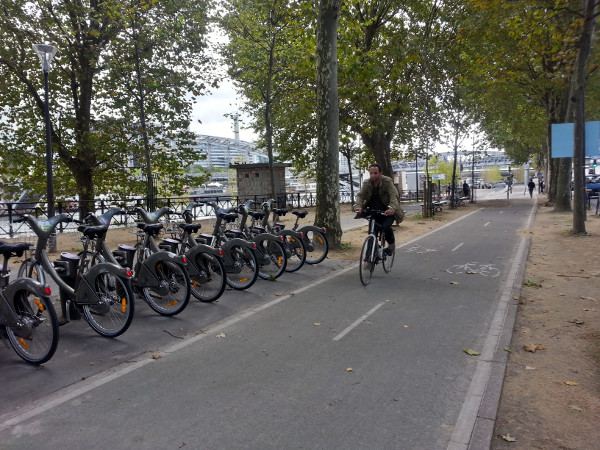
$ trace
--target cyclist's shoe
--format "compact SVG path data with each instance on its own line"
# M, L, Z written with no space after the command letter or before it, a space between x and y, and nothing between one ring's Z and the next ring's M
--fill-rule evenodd
M392 255L395 251L395 243L391 243L393 244L389 244L385 249L386 254L388 255Z

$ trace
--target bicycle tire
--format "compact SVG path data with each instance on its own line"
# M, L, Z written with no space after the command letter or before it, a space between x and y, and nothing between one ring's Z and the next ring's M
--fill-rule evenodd
M321 263L326 257L328 253L329 248L328 241L325 234L319 231L311 230L303 230L305 240L309 241L313 248L312 252L307 250L305 263L312 265Z
M373 248L376 243L374 235L368 235L364 242L361 250L361 254L359 264L359 274L361 282L364 286L368 285L371 279L375 264L373 260L374 248Z
M386 254L384 249L382 264L384 271L384 272L389 273L392 269L395 257L395 251L390 255Z
M49 361L55 353L58 344L59 334L59 327L57 315L51 301L48 297L40 297L28 290L19 290L13 299L15 313L25 322L26 326L21 328L7 326L6 331L9 342L15 351L21 358L29 363L38 365Z
M284 238L284 245L286 250L286 254L287 262L285 270L287 272L294 272L300 269L303 265L306 259L306 252L304 244L300 238L296 238L287 234Z
M283 244L272 240L265 239L256 244L261 257L265 256L266 263L263 265L259 264L259 269L258 276L263 279L268 280L278 279L285 271L287 263L287 259L285 249Z
M98 273L90 284L95 293L102 302L100 305L81 305L81 309L83 313L83 317L93 330L105 337L116 337L124 333L129 327L132 321L135 307L133 299L134 297L130 284L125 282L122 278L106 271Z
M159 278L160 285L158 288L150 287L143 287L142 292L143 298L154 311L165 316L172 316L178 314L184 310L189 303L191 292L191 285L189 275L185 267L172 261L162 260L156 264L155 271ZM166 295L162 295L158 291L167 286L169 291Z
M209 254L197 254L195 264L201 270L199 275L190 276L190 285L192 295L200 301L209 303L215 301L220 298L224 291L226 286L225 270L221 259Z
M19 278L24 277L33 279L39 282L43 282L43 275L41 266L39 262L34 262L32 258L26 258L22 263L19 268L17 277Z
M257 258L253 251L246 247L236 246L231 247L230 254L235 264L239 267L240 271L236 271L226 272L226 281L229 286L237 290L243 290L252 286L256 281L259 272Z

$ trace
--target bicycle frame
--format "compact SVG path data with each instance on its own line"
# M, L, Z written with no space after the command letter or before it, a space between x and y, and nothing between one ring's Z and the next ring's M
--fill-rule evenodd
M38 237L38 241L31 261L33 266L38 265L42 270L38 271L37 276L39 281L42 285L46 284L46 273L60 287L61 308L65 319L70 320L69 311L66 304L69 300L78 305L98 305L103 304L90 283L99 273L105 272L129 281L131 277L130 272L118 265L109 262L96 264L87 268L87 252L89 240L84 238L84 251L77 264L77 275L73 287L62 279L47 255L46 248L49 239L58 224L62 222L67 222L73 220L66 214L59 214L44 222L39 222L29 215L24 215L18 220L26 222Z

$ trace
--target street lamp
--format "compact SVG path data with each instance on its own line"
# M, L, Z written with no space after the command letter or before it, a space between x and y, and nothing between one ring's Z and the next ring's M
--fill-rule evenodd
M47 214L49 218L54 216L54 191L53 186L52 163L51 128L49 105L49 96L48 77L50 70L50 64L57 51L56 47L46 44L33 44L33 48L40 59L44 76L45 90L45 117L46 139L46 158L47 180L47 195L48 209Z

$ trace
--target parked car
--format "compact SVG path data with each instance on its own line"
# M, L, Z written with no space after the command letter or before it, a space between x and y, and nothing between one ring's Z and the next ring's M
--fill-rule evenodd
M590 177L586 177L585 184L585 189L587 198L590 198L594 196L598 196L600 192L600 176L594 176Z

